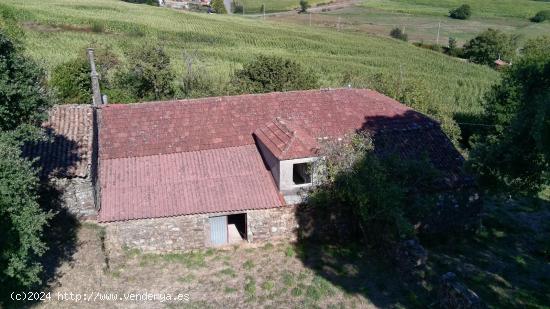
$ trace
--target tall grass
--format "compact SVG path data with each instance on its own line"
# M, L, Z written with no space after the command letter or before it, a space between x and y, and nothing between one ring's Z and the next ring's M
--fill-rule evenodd
M223 16L181 12L163 8L131 4L116 0L96 0L92 2L85 0L3 0L3 7L8 8L26 31L24 39L29 54L50 69L85 52L86 48L92 45L100 45L124 57L124 51L142 46L146 41L154 41L165 46L173 61L174 69L183 73L184 67L182 50L196 50L206 70L211 74L227 79L230 72L259 54L272 54L294 59L319 73L323 87L344 87L343 77L350 72L365 78L378 73L395 76L405 81L422 80L433 92L433 101L443 110L453 113L479 113L481 109L479 102L488 87L498 79L498 73L486 67L461 62L438 53L417 48L406 43L349 32L305 27L243 18L236 16ZM72 25L84 28L96 23L103 25L103 32L69 31L48 31L48 26Z

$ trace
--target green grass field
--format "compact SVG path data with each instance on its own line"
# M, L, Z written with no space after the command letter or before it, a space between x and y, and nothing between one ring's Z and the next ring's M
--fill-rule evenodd
M85 49L92 45L100 45L122 56L129 48L138 48L146 42L154 42L165 46L172 59L176 72L183 72L183 50L192 50L198 52L206 70L226 81L231 71L260 54L272 54L295 59L319 74L323 87L344 87L343 76L351 71L360 79L380 73L401 77L405 80L422 80L433 92L433 103L448 112L475 114L481 112L480 101L484 93L498 78L498 73L487 67L465 63L438 53L422 49L391 39L373 37L363 34L339 32L332 30L301 27L286 23L276 23L239 17L190 13L142 5L136 5L114 0L99 0L92 2L85 0L27 0L23 2L16 0L4 0L0 8L5 14L16 18L25 31L24 42L30 55L50 70L57 65L85 53Z
M268 13L286 11L292 10L296 9L300 7L299 0L237 0L238 3L243 5L245 9L245 14L253 14L262 13L261 8L262 4L265 4L265 12ZM332 0L309 0L308 3L312 6L330 2Z
M545 8L550 9L550 2L545 3L528 0L519 0L515 2L516 10L503 6L503 2L494 2L494 6L502 15L488 13L483 6L475 9L472 18L468 20L458 20L447 17L448 8L443 5L447 2L438 2L420 1L416 4L406 3L402 0L388 1L372 0L364 0L357 5L343 9L315 14L311 18L312 25L317 27L336 28L338 23L343 30L361 32L383 36L389 36L389 32L395 27L399 27L405 30L410 41L437 44L437 35L439 27L439 44L447 44L449 37L454 37L461 44L474 37L479 33L489 28L498 29L507 33L520 36L520 41L546 34L550 34L550 22L538 23L529 22L528 18L515 16L511 17L506 15L529 8L527 15ZM297 15L272 16L271 19L295 23L303 25L309 25L309 16ZM487 3L495 1L485 1L481 3Z
M516 17L526 19L532 17L537 11L550 9L550 2L546 1L526 0L369 0L363 2L363 6L371 8L375 8L404 13L413 14L425 14L441 16L447 16L450 9L453 9L463 4L467 4L471 6L472 10L472 16L485 17Z

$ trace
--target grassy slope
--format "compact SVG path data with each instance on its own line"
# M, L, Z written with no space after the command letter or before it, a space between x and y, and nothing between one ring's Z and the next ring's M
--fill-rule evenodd
M472 8L473 16L493 17L497 16L504 17L508 17L531 18L537 11L550 9L550 2L527 0L368 0L363 3L364 6L369 7L381 8L394 11L415 14L448 15L449 10L457 7L463 4L469 4Z
M27 0L23 2L16 0L3 0L5 12L9 7L27 31L24 40L32 57L43 62L49 69L84 52L86 47L98 42L120 54L132 47L138 47L146 42L155 41L166 46L173 59L176 70L183 71L182 50L196 50L201 54L207 70L226 79L229 72L258 54L274 54L295 59L318 72L321 77L323 86L341 87L344 73L352 71L364 78L378 72L398 76L403 75L404 79L420 79L433 88L436 103L453 112L476 113L480 111L479 100L490 85L498 78L498 74L489 68L471 64L466 64L437 53L413 47L408 44L394 40L371 37L366 35L311 28L298 28L292 25L259 21L236 17L188 13L142 5L135 5L113 0L98 0L91 3L86 0ZM96 33L90 31L90 26L95 23L104 25L104 32ZM78 26L80 30L67 30L67 26Z

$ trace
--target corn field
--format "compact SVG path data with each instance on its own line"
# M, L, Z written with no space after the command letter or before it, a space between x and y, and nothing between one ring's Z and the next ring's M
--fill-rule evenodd
M164 8L131 4L116 0L24 0L3 0L0 8L3 16L12 16L25 31L24 40L28 54L50 70L59 64L85 53L85 49L90 46L99 46L107 48L123 57L125 51L151 41L164 46L170 55L176 72L184 72L183 51L188 50L196 51L208 72L227 80L230 72L259 54L271 54L294 59L318 74L324 87L338 87L347 86L343 76L354 75L354 80L364 80L376 74L392 76L404 81L422 81L432 93L430 105L436 105L442 111L452 113L478 114L481 110L480 101L487 90L498 78L498 73L487 67L465 63L438 53L414 47L409 44L390 39L369 36L364 34L311 27L302 27L291 24L249 19L240 17L181 12ZM354 88L366 85L353 84Z

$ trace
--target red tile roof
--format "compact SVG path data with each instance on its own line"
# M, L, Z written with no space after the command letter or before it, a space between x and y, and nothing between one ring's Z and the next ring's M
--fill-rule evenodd
M100 167L102 203L98 219L103 222L134 219L162 217L204 213L243 211L243 210L273 208L283 205L271 175L264 165L261 156L254 145L151 156L130 158L119 158L102 161Z
M417 125L430 120L429 119L394 100L372 90L360 89L337 89L328 91L318 90L208 98L177 101L140 103L123 105L113 104L103 107L101 112L100 155L102 159L147 156L254 144L252 133L277 117L292 119L304 130L314 137L339 136L354 130L364 128L365 123L371 118L378 118L374 127L398 127L413 123ZM406 114L408 119L392 119Z
M254 134L271 152L274 156L280 160L296 159L299 158L312 157L316 156L319 149L319 145L316 139L298 125L293 120L284 120L280 118L277 118L256 130Z
M235 96L164 102L154 102L124 105L108 105L101 108L99 138L101 200L100 221L110 221L171 216L201 213L224 212L276 207L284 204L279 197L279 193L256 148L253 133L282 159L305 155L315 147L316 138L341 136L352 131L366 129L378 132L393 132L435 127L435 122L392 99L371 90L351 89L338 89ZM416 140L416 147L422 147L422 140Z
M88 105L59 105L52 108L48 114L48 119L42 126L45 130L48 136L47 140L29 143L23 146L23 153L26 157L38 159L37 164L41 169L41 176L74 177L87 177L91 161L92 137L92 108Z

